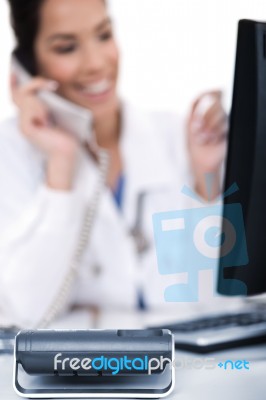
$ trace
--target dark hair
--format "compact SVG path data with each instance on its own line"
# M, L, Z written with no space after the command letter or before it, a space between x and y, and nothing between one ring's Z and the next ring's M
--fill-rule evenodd
M39 30L40 16L40 10L45 0L8 0L10 5L11 17L11 23L17 42L13 53L31 75L38 75L37 64L34 49L34 43ZM102 1L106 4L106 0Z
M35 56L34 51L34 42L36 38L38 32L40 19L40 11L41 7L45 0L8 0L10 5L11 15L11 24L15 34L17 43L13 53L28 71L33 75L37 75L37 65Z

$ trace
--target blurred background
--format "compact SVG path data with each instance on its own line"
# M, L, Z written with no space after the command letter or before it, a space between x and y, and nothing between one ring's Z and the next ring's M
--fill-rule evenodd
M244 18L262 20L266 20L266 0L126 0L109 0L110 10L114 23L122 55L122 63L120 79L120 91L123 97L146 109L175 111L179 113L185 113L193 99L204 90L219 88L224 89L226 109L230 109L234 67L237 25L237 20ZM14 40L9 23L9 12L6 0L0 0L1 52L0 75L0 121L13 113L13 108L9 93L9 56L14 44Z

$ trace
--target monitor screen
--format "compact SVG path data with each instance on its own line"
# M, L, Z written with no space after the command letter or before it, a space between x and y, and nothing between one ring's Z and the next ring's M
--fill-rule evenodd
M238 186L238 190L224 198L223 221L223 235L230 234L227 224L233 225L235 232L230 239L233 247L234 241L238 242L238 247L230 261L231 265L224 263L224 254L220 253L218 292L225 295L254 295L266 292L266 23L257 22L248 20L240 20L238 28L237 49L233 97L230 121L229 139L224 192L232 185Z

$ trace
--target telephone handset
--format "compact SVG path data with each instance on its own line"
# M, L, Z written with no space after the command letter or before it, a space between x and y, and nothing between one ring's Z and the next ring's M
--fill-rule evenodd
M77 137L81 142L85 142L87 143L95 140L92 126L93 122L92 113L87 109L73 103L67 100L55 93L47 90L40 90L37 95L47 107L50 113L51 119L54 124L69 133ZM27 84L32 78L28 71L24 68L15 55L12 56L11 67L12 71L15 75L19 85Z
M96 183L94 194L86 209L82 228L77 246L70 264L69 269L53 302L41 320L35 328L37 329L46 328L56 317L62 308L67 299L68 294L79 267L82 256L87 246L100 199L101 193L104 189L109 165L109 156L106 150L97 147L98 153L99 178ZM85 109L66 100L54 93L45 90L41 90L38 95L47 106L56 125L77 137L80 141L88 143L92 140L95 149L95 144L92 127L92 116L90 111ZM32 78L13 55L12 60L12 68L16 75L19 84L25 84Z

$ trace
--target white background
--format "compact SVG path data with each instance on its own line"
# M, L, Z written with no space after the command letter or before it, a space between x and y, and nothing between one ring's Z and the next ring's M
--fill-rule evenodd
M111 12L115 25L122 56L120 87L121 94L132 102L151 109L166 109L184 113L195 96L207 89L218 88L224 90L226 108L230 106L235 54L237 21L242 18L266 20L266 0L109 0ZM0 0L0 44L1 52L0 75L0 120L11 114L13 109L9 95L8 85L9 55L14 43L9 23L7 1Z

